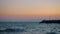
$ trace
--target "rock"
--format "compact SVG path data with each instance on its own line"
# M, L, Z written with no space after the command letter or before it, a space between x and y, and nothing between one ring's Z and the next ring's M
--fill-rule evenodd
M60 23L60 20L43 20L39 23Z

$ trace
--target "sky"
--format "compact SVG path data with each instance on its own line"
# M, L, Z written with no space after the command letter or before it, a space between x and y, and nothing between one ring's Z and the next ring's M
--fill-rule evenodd
M18 20L23 21L39 21L41 19L60 19L60 0L0 0L0 20L4 21L3 20L9 21L7 20L15 21L13 20L18 21L20 21Z

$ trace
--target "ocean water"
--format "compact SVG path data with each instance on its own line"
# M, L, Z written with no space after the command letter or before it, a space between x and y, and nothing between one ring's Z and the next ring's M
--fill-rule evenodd
M21 31L16 30L15 32L10 31L12 32L5 31L7 32L3 31L5 32L0 32L0 34L46 34L50 32L55 32L56 34L60 34L60 24L53 23L49 24L42 23L40 24L37 22L6 22L8 23L4 22L6 23L2 22L4 23L0 23L0 30L3 30L11 28L12 29L20 29ZM22 32L22 30L23 30L23 31Z

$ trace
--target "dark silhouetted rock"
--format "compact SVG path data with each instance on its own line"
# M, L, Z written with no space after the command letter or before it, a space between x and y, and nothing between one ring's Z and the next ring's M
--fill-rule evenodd
M60 20L43 20L39 23L60 23Z

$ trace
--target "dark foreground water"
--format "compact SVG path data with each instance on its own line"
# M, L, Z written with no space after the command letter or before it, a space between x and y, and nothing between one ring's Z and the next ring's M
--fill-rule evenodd
M0 34L49 34L49 32L55 32L53 34L56 33L56 34L60 34L60 24L54 24L53 22L52 24L45 24L45 23L42 23L40 24L38 22L9 22L7 23L5 22L5 23L0 23L0 30L2 30L2 32L0 31ZM8 29L10 29L9 31ZM13 30L16 29L16 30ZM52 34L52 33L51 34Z

